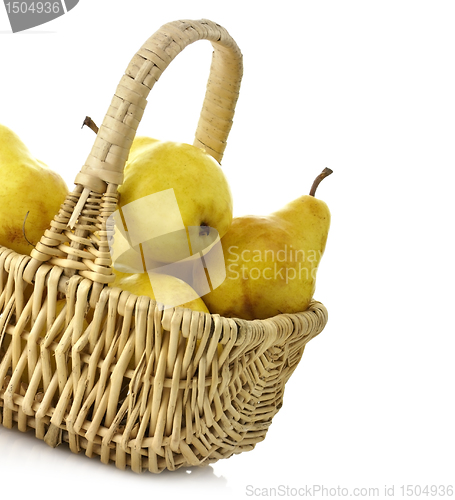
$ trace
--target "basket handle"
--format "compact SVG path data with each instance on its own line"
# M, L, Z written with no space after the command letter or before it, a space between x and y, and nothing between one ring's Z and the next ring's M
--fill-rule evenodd
M75 183L97 193L104 193L108 184L121 185L123 180L123 171L137 129L147 103L146 99L150 91L168 65L187 45L202 39L211 41L214 49L206 93L193 144L204 149L220 163L226 146L226 141L231 128L235 107L238 97L243 70L242 55L236 43L224 28L209 20L181 20L165 24L145 42L132 59L121 79L103 122L100 127L92 149L84 165L75 179Z
M132 59L120 81L105 117L99 129L92 149L85 163L75 178L75 191L70 194L44 235L31 252L32 261L26 267L24 279L31 283L38 267L45 262L63 267L65 280L76 273L97 283L97 292L113 279L108 242L104 226L109 216L116 209L118 187L123 181L123 171L139 124L147 103L146 98L160 76L174 58L188 45L198 40L210 40L214 49L206 93L193 144L204 149L220 163L226 146L226 140L231 129L235 106L238 98L243 69L242 55L236 43L224 28L209 20L181 20L165 24L146 41ZM95 244L88 240L90 233L98 231L101 239ZM96 208L101 199L102 206L98 217ZM92 293L92 301L96 300L96 293ZM63 279L62 290L66 286Z

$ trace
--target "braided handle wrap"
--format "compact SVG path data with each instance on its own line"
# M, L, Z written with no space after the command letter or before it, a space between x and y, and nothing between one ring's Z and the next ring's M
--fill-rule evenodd
M104 193L108 183L116 185L122 184L124 167L135 135L147 103L147 96L163 72L174 58L188 45L198 40L210 40L214 49L206 93L193 144L204 149L220 163L226 146L226 141L231 128L235 107L238 97L243 70L242 55L236 43L224 28L209 20L192 21L188 20L181 20L165 24L145 42L132 59L121 79L103 122L100 127L92 149L85 163L76 177L75 182L94 192Z

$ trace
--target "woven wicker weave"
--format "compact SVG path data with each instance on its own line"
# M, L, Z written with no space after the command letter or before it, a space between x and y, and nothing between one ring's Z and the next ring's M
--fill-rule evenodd
M54 447L66 441L73 452L100 457L100 461L139 472L146 470L157 473L165 469L204 465L251 449L264 438L274 416L282 405L285 384L300 360L306 343L323 330L327 320L327 310L315 300L307 311L297 314L285 314L265 320L248 321L221 317L180 308L164 308L151 299L107 286L113 279L106 230L106 219L117 209L117 186L122 183L122 172L150 90L168 64L189 44L200 39L211 41L214 49L207 91L194 142L221 161L231 125L242 76L242 56L235 42L223 28L211 21L174 21L165 25L145 42L133 58L121 80L88 158L75 180L75 190L69 195L30 257L0 246L0 423L9 428L15 425L22 431L33 429L37 437ZM56 303L63 298L64 308L60 311Z

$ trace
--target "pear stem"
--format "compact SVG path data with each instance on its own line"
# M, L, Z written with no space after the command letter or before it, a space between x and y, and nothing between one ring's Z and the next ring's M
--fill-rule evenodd
M86 116L83 123L81 128L83 128L84 125L87 126L93 131L97 134L99 130L98 126L95 123L89 116Z
M329 168L325 168L318 176L314 181L310 191L309 195L314 197L318 186L323 179L333 173L333 171Z

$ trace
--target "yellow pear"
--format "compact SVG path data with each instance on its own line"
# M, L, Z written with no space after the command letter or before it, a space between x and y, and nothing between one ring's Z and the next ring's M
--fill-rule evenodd
M307 309L315 291L316 273L326 245L330 223L330 212L326 203L314 197L317 186L321 180L333 171L325 169L315 181L309 195L305 195L290 203L280 210L267 216L247 216L234 218L231 227L221 240L226 267L222 269L212 262L211 251L204 258L209 277L215 281L218 274L226 273L226 277L219 286L202 297L210 312L227 317L235 317L249 320L270 318L281 313L296 313ZM194 276L194 288L201 291L205 276L200 273Z
M132 275L132 273L127 273L119 270L114 267L112 267L113 274L115 275L115 279L114 282L110 283L109 286L118 286L120 280L127 277Z
M226 178L218 162L202 149L188 144L137 137L134 141L125 167L123 184L119 188L119 206L124 227L120 231L131 247L136 249L136 255L140 254L138 245L141 245L145 262L149 261L166 263L179 261L187 258L210 246L215 240L225 234L231 224L233 204L231 191Z
M176 307L178 306L191 309L195 311L209 312L204 302L191 287L190 285L174 276L156 273L137 273L133 274L119 273L114 271L116 276L115 281L109 285L112 287L118 287L139 296L144 295L168 307Z
M151 145L160 141L157 139L145 136L136 136L134 139L129 152L128 162L131 162L138 155L145 150Z
M30 255L33 246L37 244L64 201L68 192L68 188L63 178L40 161L33 157L27 148L17 135L7 127L0 125L0 244L22 254Z

